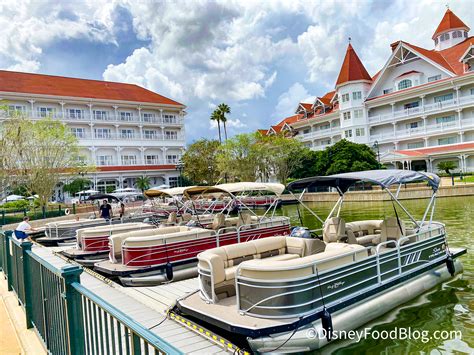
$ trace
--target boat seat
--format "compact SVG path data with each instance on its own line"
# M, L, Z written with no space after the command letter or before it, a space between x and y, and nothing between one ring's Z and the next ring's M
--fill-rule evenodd
M366 246L371 245L375 245L386 240L381 234L381 227L383 220L366 220L364 221L358 221L346 223L347 242L351 244L358 244Z
M237 229L238 228L245 225L249 225L253 223L252 216L249 211L243 211L241 212L240 213L238 217L237 225Z
M381 235L383 240L397 240L406 235L406 229L403 220L399 220L400 226L398 222L396 217L387 217L383 222L381 226ZM401 225L401 230L399 229Z
M324 223L323 234L323 241L327 243L336 242L342 239L346 236L345 229L345 224L344 220L340 217L333 217L329 219Z
M211 227L213 230L217 230L222 228L226 226L226 222L225 217L222 213L219 213L214 216L214 218Z

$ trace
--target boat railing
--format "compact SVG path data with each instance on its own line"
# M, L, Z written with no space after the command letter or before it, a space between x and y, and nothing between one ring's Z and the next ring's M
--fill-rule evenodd
M4 233L0 232L0 269L6 277L8 290L14 292L25 313L27 329L35 328L48 353L55 354L113 354L117 353L150 354L181 353L178 349L168 343L159 336L135 321L128 315L112 305L81 283L80 276L83 271L82 267L68 264L60 268L45 260L32 249L33 243L26 241L21 243L14 238L10 230Z
M431 227L423 226L421 230L398 240L391 240L366 249L371 255L361 258L359 253L365 249L361 249L318 260L311 259L298 265L281 262L276 262L270 267L260 267L256 264L252 265L240 264L236 272L235 282L237 307L240 314L266 318L288 318L299 317L318 312L323 306L336 308L348 300L380 287L384 287L403 275L414 273L446 257L446 245L444 224L432 222ZM248 270L252 276L244 276ZM334 264L338 266L326 267Z
M243 225L239 227L232 226L219 229L217 232L210 230L211 235L188 240L183 240L179 242L167 242L166 235L157 236L157 239L161 239L164 242L155 246L130 246L126 245L126 239L123 240L121 244L122 262L126 265L136 264L138 262L142 262L157 265L168 262L174 251L180 251L179 255L183 259L196 257L197 253L211 248L229 244L240 243L244 232L264 227L270 227L283 226L289 223L289 218L280 216L266 219L262 222ZM143 254L135 257L125 262L124 254L129 250L144 250ZM246 241L260 238L261 234L256 234L250 238L244 239ZM112 246L110 246L110 255L115 253ZM190 251L182 251L184 245ZM118 262L114 257L111 261ZM211 246L209 246L210 243L215 243ZM167 255L162 256L163 252ZM199 248L205 246L205 248Z

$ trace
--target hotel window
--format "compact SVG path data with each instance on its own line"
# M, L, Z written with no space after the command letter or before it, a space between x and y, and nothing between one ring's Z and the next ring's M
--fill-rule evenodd
M344 132L345 138L351 138L352 136L352 130L345 130Z
M176 164L178 161L179 160L178 155L167 155L167 163L170 164Z
M107 120L107 111L101 110L94 110L93 113L94 119L97 120Z
M305 129L304 131L303 129L303 134L307 134L310 133L311 129Z
M85 128L75 128L73 127L70 129L72 134L77 138L85 138Z
M398 83L398 90L401 90L412 87L412 81L408 79L404 79Z
M25 107L26 106L18 105L9 105L8 107L9 115L19 115L24 114L26 110Z
M168 140L176 140L178 139L178 135L176 131L165 131L165 139Z
M120 133L120 137L123 138L134 138L134 131L131 129L121 129Z
M361 100L362 98L361 91L359 91L351 93L353 94L353 100Z
M474 95L474 88L473 88L471 89L470 90L470 95Z
M343 94L342 97L342 102L348 102L349 100L349 93L345 93L347 94Z
M358 110L354 110L354 118L362 118L363 116L363 110L361 109L356 109Z
M446 34L442 34L440 37L441 42L442 41L449 40L450 36L449 37L449 33L445 33Z
M130 112L120 112L120 120L123 121L132 121L132 113Z
M439 44L438 43L438 38L435 38L435 45Z
M178 187L178 177L171 177L167 180L169 181L169 185L172 189L174 187Z
M407 110L405 109L410 109L414 108L419 107L420 102L419 101L415 101L415 102L408 103L404 105L404 109Z
M108 166L113 165L113 157L110 155L104 155L102 156L98 156L97 159L97 165L102 166Z
M387 89L384 89L383 92L384 96L386 94L388 94L393 92L393 89L391 88Z
M452 100L453 98L453 93L443 95L434 97L434 101L435 103L439 103L445 101Z
M43 107L39 107L38 110L38 116L41 117L53 117L56 110L55 108Z
M413 149L420 148L424 147L424 142L422 141L420 142L418 142L408 143L407 146L408 149Z
M164 123L174 123L178 122L176 120L176 116L174 115L168 114L164 114L163 117Z
M144 130L143 132L145 140L146 139L156 139L157 137L157 131L153 130Z
M326 130L330 129L330 124L328 123L323 125L322 125L318 128L321 130Z
M334 127L339 127L340 125L339 120L334 120L331 122L331 126Z
M406 128L409 129L415 129L421 126L420 121L416 121L418 122L413 122L406 124Z
M434 75L436 76L432 76L428 77L428 82L433 82L441 79L441 75Z
M344 112L343 115L343 119L346 120L350 120L351 118L351 113L350 111L348 112Z
M445 145L457 143L457 137L455 136L450 137L442 138L438 139L438 145Z
M109 139L112 138L111 131L110 129L101 128L98 128L94 129L95 134L95 138L105 139Z
M83 111L80 109L68 109L68 117L71 118L78 119L82 119L83 117Z
M465 30L464 32L464 37L467 38L468 36L468 34Z
M146 155L145 158L145 164L150 165L155 165L159 164L159 157L156 155Z
M452 33L452 37L455 38L462 38L462 36L463 36L461 31L453 31Z
M363 128L356 128L356 136L365 136L365 129Z
M455 121L455 117L454 115L450 115L450 116L437 117L436 119L436 123L438 124L451 122Z
M144 122L151 122L155 121L155 114L153 113L143 113L143 118Z
M125 165L137 165L137 159L135 155L123 155L121 156L122 164Z

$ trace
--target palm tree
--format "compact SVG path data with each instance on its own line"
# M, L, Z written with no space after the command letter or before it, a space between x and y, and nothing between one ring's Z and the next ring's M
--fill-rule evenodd
M220 116L220 121L222 121L224 126L225 140L227 140L226 122L227 120L226 114L230 114L231 112L230 106L224 103L220 103L217 108L219 112Z
M143 176L137 178L135 183L136 187L140 189L142 192L142 193L150 187L150 181L149 177Z
M446 174L451 175L450 169L451 170L453 170L457 168L457 166L456 162L452 161L443 161L438 164L438 170L447 172L446 173Z
M218 109L217 109L213 111L210 117L211 122L212 121L216 121L218 126L219 138L219 142L222 143L221 135L221 131L220 126L221 116Z

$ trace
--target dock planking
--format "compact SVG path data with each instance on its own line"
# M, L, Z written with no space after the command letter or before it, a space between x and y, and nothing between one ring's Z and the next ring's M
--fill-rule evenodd
M185 353L227 354L227 350L196 332L171 319L166 317L166 313L175 303L177 299L191 292L195 292L198 287L197 278L151 287L123 287L114 283L107 283L87 272L83 272L80 277L82 286L86 287L104 300L167 341L177 348ZM74 263L56 255L62 248L48 248L35 245L31 251L52 265L58 268Z

